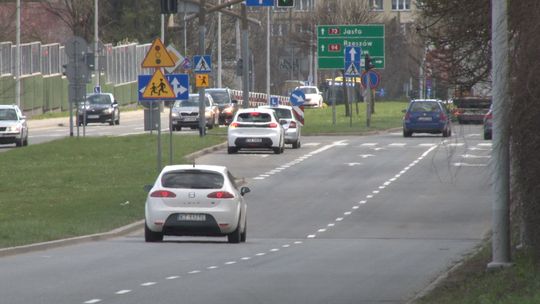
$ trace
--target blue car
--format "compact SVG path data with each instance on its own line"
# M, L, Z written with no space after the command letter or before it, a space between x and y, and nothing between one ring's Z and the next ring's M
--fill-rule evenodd
M443 137L447 137L451 136L451 119L442 101L433 99L425 99L421 100L412 100L409 104L408 108L404 111L405 113L403 120L403 137L411 137L413 133L421 133L442 134Z

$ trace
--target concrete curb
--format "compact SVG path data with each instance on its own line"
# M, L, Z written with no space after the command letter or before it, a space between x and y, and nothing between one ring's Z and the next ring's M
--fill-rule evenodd
M39 243L20 246L0 249L0 257L2 257L19 254L50 249L64 246L78 244L90 241L97 241L125 235L143 228L144 226L144 219L136 222L113 230L108 232L89 235L70 238Z

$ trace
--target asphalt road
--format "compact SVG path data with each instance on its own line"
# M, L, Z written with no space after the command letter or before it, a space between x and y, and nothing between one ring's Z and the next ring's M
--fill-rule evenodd
M446 140L438 136L415 136L404 139L400 132L369 136L333 137L304 137L302 149L286 149L285 153L278 155L265 152L251 152L229 155L223 149L196 159L199 164L226 164L236 176L245 178L252 192L248 194L248 235L246 244L228 244L225 238L194 238L166 237L164 243L150 244L144 243L143 230L126 236L0 258L0 292L3 303L247 303L406 303L436 278L478 245L490 228L491 208L489 162L491 142L482 140L479 126L456 126L453 137Z

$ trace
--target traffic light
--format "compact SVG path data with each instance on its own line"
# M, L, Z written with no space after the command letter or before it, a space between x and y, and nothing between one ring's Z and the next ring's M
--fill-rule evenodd
M370 57L369 54L366 54L365 57L365 70L367 71L374 68L376 66L374 66Z
M176 14L178 11L177 4L177 0L161 0L161 14Z
M243 59L241 58L239 58L236 65L236 73L238 77L242 77L243 75Z
M280 7L293 7L294 5L294 0L277 0L277 6Z

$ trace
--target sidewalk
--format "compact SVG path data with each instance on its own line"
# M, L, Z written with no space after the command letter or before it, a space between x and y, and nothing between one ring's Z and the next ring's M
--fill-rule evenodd
M61 117L57 118L37 119L27 119L27 123L29 127L29 130L38 129L44 129L56 127L69 127L70 119L69 117ZM130 119L131 118L135 118L140 117L142 122L143 116L144 118L143 110L134 110L132 111L122 111L120 116L122 120L124 118ZM74 126L75 124L76 118L74 115L73 120Z

